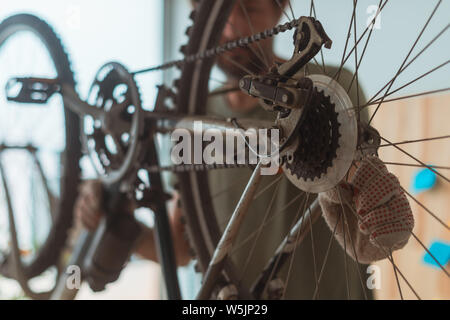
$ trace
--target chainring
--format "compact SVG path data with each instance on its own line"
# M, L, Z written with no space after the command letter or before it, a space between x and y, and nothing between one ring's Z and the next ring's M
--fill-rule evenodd
M84 122L84 136L85 146L96 171L102 181L109 185L118 182L129 172L139 153L139 146L138 141L143 129L140 116L141 108L141 101L137 85L132 75L120 64L112 62L105 65L99 70L89 92L88 99L89 103L96 106L103 111L102 119L93 119L87 116Z

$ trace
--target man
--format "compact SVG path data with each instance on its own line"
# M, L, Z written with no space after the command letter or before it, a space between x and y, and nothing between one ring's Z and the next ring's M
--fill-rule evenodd
M366 263L386 257L390 251L402 247L408 239L407 229L412 228L409 204L397 213L390 205L398 202L404 205L406 200L399 187L396 178L389 174L382 163L374 156L361 163L360 167L349 180L333 190L319 195L319 201L323 210L324 220L320 219L313 226L313 237L306 237L296 251L292 267L286 266L280 273L280 279L290 279L285 298L310 299L315 292L318 298L327 299L345 298L362 299L371 296L365 287L366 266L358 266L347 258L342 248L346 248L347 254L361 262ZM259 272L254 266L264 266L289 230L303 202L283 210L290 200L299 195L300 191L284 178L265 195L255 201L248 213L235 244L236 249L232 257L233 261L242 268L242 281L249 286ZM237 1L231 13L221 41L225 42L273 27L282 16L283 7L288 1L258 0ZM272 39L267 39L251 49L238 48L219 57L217 61L219 66L226 75L229 86L235 86L240 78L249 72L257 74L264 71L266 62L281 61L274 54ZM207 109L209 114L224 117L252 117L260 119L272 119L272 115L259 106L257 100L238 90L211 98ZM235 190L213 199L218 221L224 227L241 194L246 180L241 178L250 175L247 169L215 170L209 173L211 193L214 194L223 187L239 180L244 181ZM95 230L103 213L99 205L101 197L101 185L97 182L90 182L83 185L75 210L77 216L88 229ZM188 245L183 237L184 227L180 220L182 214L179 206L172 204L173 209L170 215L177 265L184 265L189 262ZM147 228L136 249L136 254L157 262L152 230ZM275 219L263 229L255 247L251 241L245 242L246 237L256 230L266 212ZM347 87L353 75L344 69L340 77L340 83ZM335 230L335 236L342 247L334 245L329 248L330 230ZM322 73L321 69L311 63L308 67L310 73ZM386 193L373 193L381 185L391 187ZM265 177L260 188L268 185L277 177ZM356 90L354 85L350 95L356 105ZM396 218L381 218L386 210ZM394 223L400 224L401 230L389 229ZM327 66L328 73L333 75L337 68ZM349 231L345 232L342 226L347 224ZM364 100L363 92L359 92L360 100ZM173 203L177 203L178 198L175 193ZM320 287L315 288L320 276ZM250 26L247 17L253 22Z

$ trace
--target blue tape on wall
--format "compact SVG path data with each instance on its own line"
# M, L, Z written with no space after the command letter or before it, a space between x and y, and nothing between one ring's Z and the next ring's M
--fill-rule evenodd
M439 263L444 267L446 266L450 259L450 243L445 242L440 240L433 241L429 249L430 252ZM429 253L426 253L423 258L423 262L427 264L435 267L440 269L439 265L438 264Z
M437 181L436 175L434 172L429 169L425 168L418 171L416 173L413 178L411 189L413 189L411 191L415 194L429 190L433 188L436 184L436 179Z

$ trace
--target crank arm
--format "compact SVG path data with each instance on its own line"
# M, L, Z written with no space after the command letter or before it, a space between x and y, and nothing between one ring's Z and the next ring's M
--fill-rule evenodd
M90 115L96 119L102 120L104 116L102 110L81 100L74 88L73 85L62 83L56 78L16 77L9 80L5 87L6 97L8 101L12 101L20 103L46 104L55 93L61 94L65 104L71 111L81 116Z
M5 95L8 101L12 101L22 103L26 103L43 104L47 103L50 98L54 93L59 92L61 87L57 79L38 78L30 77L18 77L16 78L12 78L6 83L5 90L6 94Z
M96 107L91 105L80 99L74 88L71 85L65 84L62 85L61 94L65 105L73 112L81 116L91 115L95 119L103 121L104 119L104 113L102 109Z

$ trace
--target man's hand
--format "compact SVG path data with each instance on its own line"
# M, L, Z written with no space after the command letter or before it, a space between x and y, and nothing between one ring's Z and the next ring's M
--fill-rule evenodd
M101 182L97 180L88 180L81 185L78 198L75 204L75 214L76 218L80 221L85 228L91 231L96 230L99 224L101 219L104 214L102 206L103 196L103 191Z
M345 229L346 248L349 255L355 258L355 250L359 263L367 263L385 258L393 251L404 247L407 243L414 225L414 220L408 200L401 188L398 180L393 174L389 173L385 165L376 157L369 157L363 160L349 183L344 182L332 190L319 194L319 202L322 208L325 219L332 230L336 227L336 238L343 246L344 242L344 230L343 225L347 225Z

